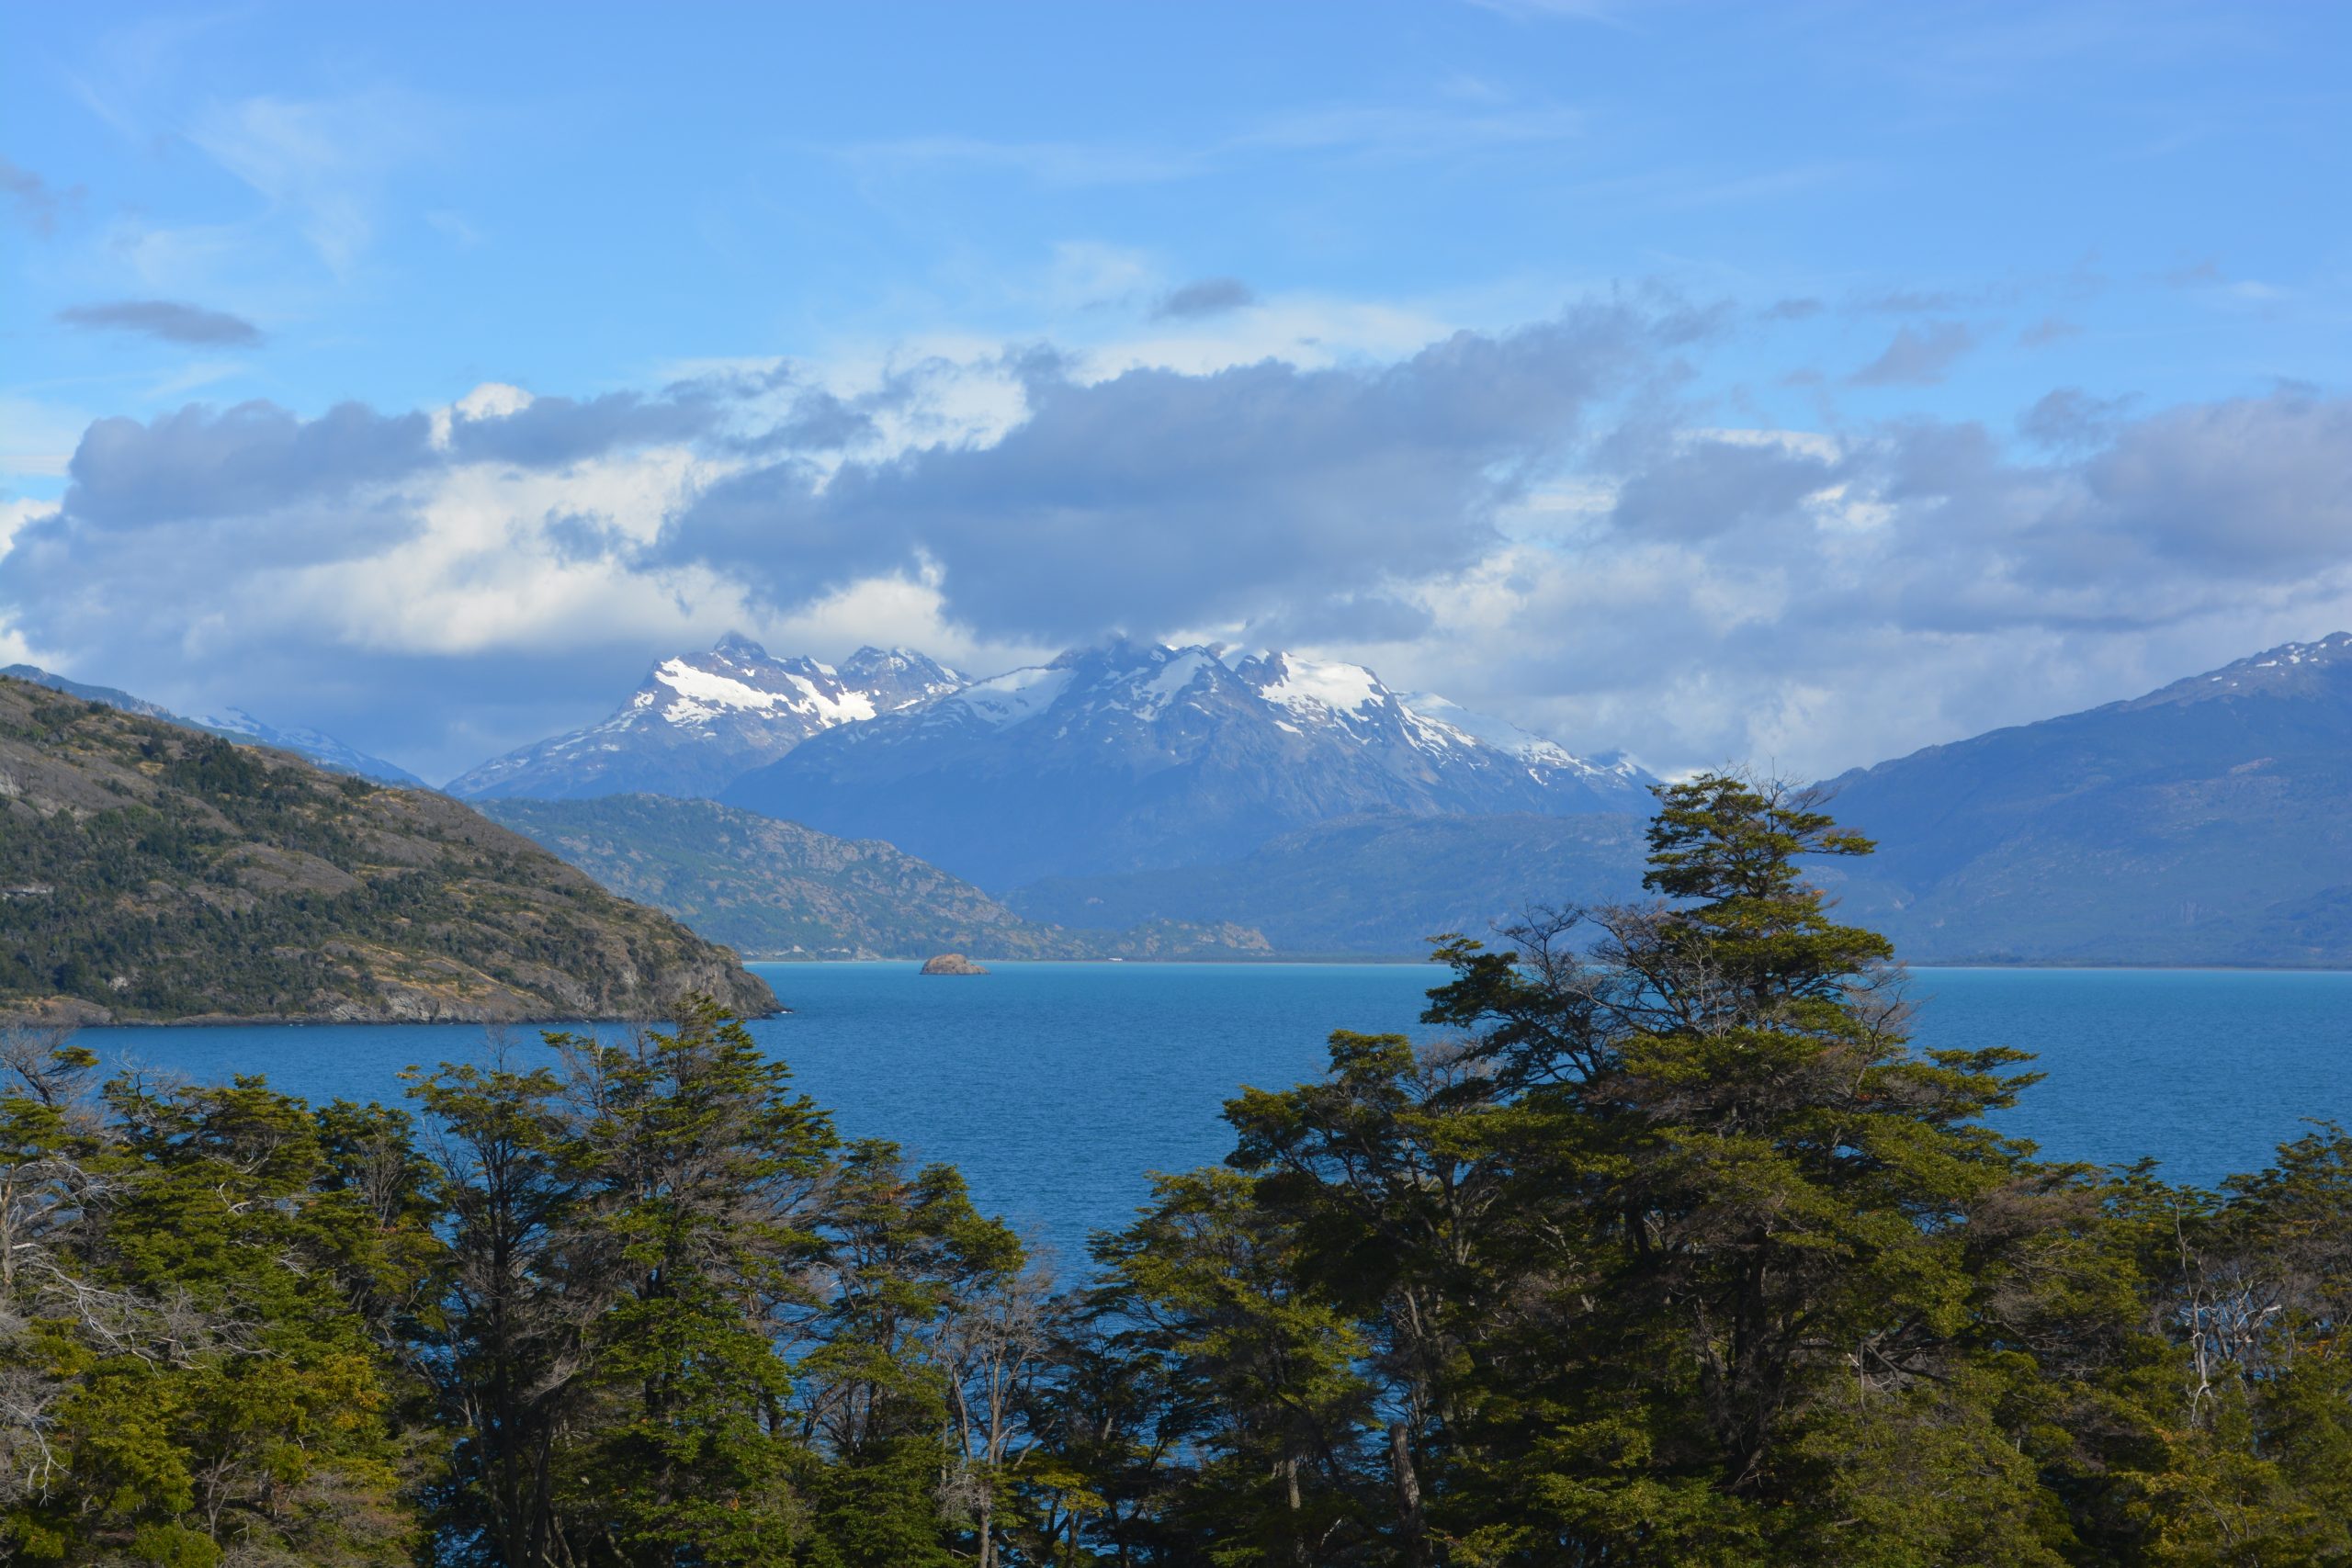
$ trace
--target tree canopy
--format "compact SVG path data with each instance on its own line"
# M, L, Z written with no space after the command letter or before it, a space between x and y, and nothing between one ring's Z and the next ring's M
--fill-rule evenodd
M443 1563L522 1568L953 1564L1290 1565L2243 1565L2352 1563L2352 1135L2317 1124L2263 1171L2201 1191L2129 1168L2055 1164L1985 1124L2035 1081L2018 1052L1920 1049L1888 944L1838 920L1804 868L1871 850L1804 794L1720 774L1662 788L1646 904L1534 912L1498 945L1442 938L1430 1043L1340 1032L1317 1082L1238 1093L1226 1167L1163 1176L1133 1224L1096 1239L1090 1273L1058 1287L944 1166L911 1167L889 1143L845 1140L733 1017L696 1001L665 1028L605 1039L562 1032L412 1076L405 1106L306 1105L251 1078L207 1087L115 1076L60 1032L13 1031L0 1055L0 1557L34 1564Z

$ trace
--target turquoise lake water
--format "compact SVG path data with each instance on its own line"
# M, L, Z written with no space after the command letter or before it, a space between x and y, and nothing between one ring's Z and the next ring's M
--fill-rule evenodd
M1088 1232L1122 1224L1148 1190L1147 1171L1216 1163L1229 1147L1218 1107L1241 1084L1279 1088L1319 1073L1332 1029L1428 1034L1415 1021L1438 969L1410 965L1001 964L984 978L920 977L913 964L754 964L794 1012L751 1026L849 1135L894 1137L922 1157L957 1163L980 1201L1080 1266ZM2154 1154L2172 1179L2202 1182L2259 1166L2310 1117L2352 1121L2352 973L1918 970L1917 1043L1926 1047L2008 1045L2036 1053L2048 1077L1999 1123L2058 1157L2111 1163ZM401 1067L474 1057L484 1037L474 1026L289 1026L88 1030L82 1038L104 1055L208 1079L251 1072L313 1100L394 1099Z

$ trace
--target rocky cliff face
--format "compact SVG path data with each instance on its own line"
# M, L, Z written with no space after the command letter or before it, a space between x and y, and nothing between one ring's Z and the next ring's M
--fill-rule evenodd
M447 797L328 773L288 753L252 748L11 680L0 680L0 1010L138 1021L206 1018L296 1018L337 1021L600 1020L659 1016L686 993L702 992L743 1013L774 1011L775 997L734 958L666 916L616 897L545 851Z
M815 733L874 717L958 688L965 677L912 650L862 649L838 667L799 657L777 658L750 639L729 636L707 652L665 659L614 715L589 728L549 739L484 764L450 783L449 793L466 799L498 797L571 799L638 792L689 798L714 796L740 775L781 758Z

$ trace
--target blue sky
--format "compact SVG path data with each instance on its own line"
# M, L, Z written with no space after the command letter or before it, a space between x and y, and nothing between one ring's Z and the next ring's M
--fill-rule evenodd
M2275 642L2352 625L2348 14L2338 7L1466 5L763 7L10 8L0 73L0 651L171 702L322 727L436 776L608 709L652 658L737 628L820 657L896 640L987 668L1113 631L1306 646L1666 769L1737 759L1816 773L2135 691Z

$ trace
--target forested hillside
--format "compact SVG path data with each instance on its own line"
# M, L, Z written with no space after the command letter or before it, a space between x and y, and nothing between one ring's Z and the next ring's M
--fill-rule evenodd
M947 950L1001 959L1261 956L1270 950L1262 934L1222 920L1194 923L1146 915L1115 931L1063 929L1025 919L968 884L879 840L849 840L717 803L639 794L580 800L484 799L477 808L561 857L617 894L668 911L703 935L754 958L923 958Z
M1516 931L1510 951L1456 943L1427 1015L1451 1036L1417 1052L1402 1036L1332 1035L1326 1077L1227 1101L1236 1145L1224 1168L1166 1175L1131 1225L1094 1241L1091 1272L1055 1280L944 1167L914 1168L888 1142L847 1140L719 1008L687 1004L670 1028L598 1042L570 1034L411 1077L407 1108L301 1105L254 1081L190 1088L124 1073L93 1091L94 1057L62 1032L0 1041L0 1557L63 1565L435 1562L518 1568L1231 1567L2175 1568L2352 1561L2352 1135L2324 1124L2217 1192L2167 1186L2152 1170L2052 1165L1980 1125L2034 1083L2017 1052L1916 1050L1884 939L1833 921L1800 866L1868 852L1804 800L1712 775L1670 787L1648 839L1650 903L1567 912Z
M688 991L714 994L742 1011L772 1010L774 996L729 954L663 915L620 900L535 845L439 795L392 788L14 680L0 679L0 1010L135 1021L209 1016L360 1019L605 1018L657 1015Z

